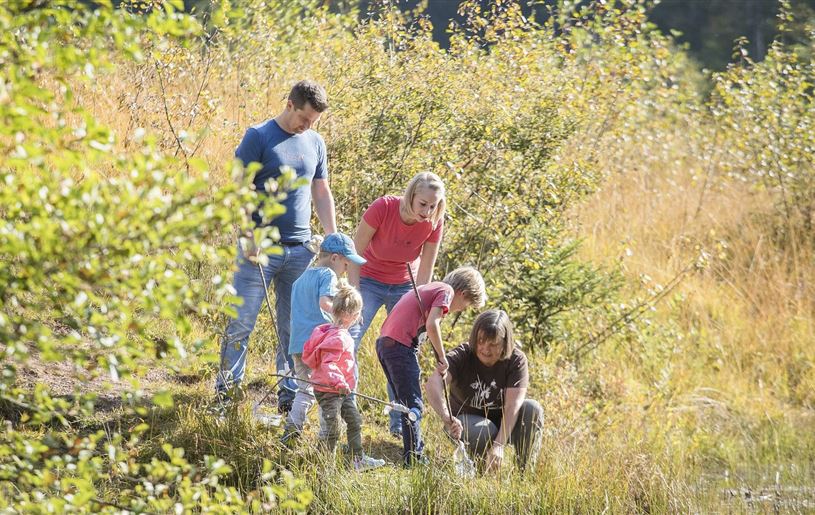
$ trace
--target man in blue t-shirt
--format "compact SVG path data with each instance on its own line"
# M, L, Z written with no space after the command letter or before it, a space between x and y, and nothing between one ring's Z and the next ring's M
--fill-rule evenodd
M314 255L305 245L311 239L310 222L312 200L318 219L326 234L336 232L335 205L329 185L326 146L322 137L311 128L328 107L326 91L313 81L300 81L292 88L284 111L275 118L249 128L236 151L236 156L246 166L255 161L263 166L252 179L258 191L266 193L266 181L280 177L283 166L293 169L298 177L307 179L309 183L289 192L283 203L287 212L272 220L264 220L259 212L252 213L256 226L274 226L279 230L283 254L268 255L268 264L263 265L263 276L268 283L274 282L276 297L276 323L279 340L275 363L280 374L294 368L287 349L290 335L291 297L292 284L304 272ZM243 237L248 243L245 248L239 244L238 270L234 278L234 288L244 302L235 308L238 314L227 326L221 346L220 368L216 381L216 391L221 399L229 399L228 390L240 384L244 376L249 337L265 297L264 286L257 259L258 253L250 232ZM278 404L280 411L289 411L294 393L281 387ZM295 390L296 384L291 382L286 385Z

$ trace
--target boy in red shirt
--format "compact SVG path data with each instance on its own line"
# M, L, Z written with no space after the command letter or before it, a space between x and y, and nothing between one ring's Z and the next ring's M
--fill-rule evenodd
M415 416L413 421L407 414L402 414L403 459L406 466L411 466L414 462L425 463L419 424L423 409L418 352L419 345L429 338L438 362L436 369L443 377L448 367L445 350L442 342L440 326L441 321L448 312L459 312L471 306L480 307L485 304L486 297L484 281L479 272L471 267L461 267L448 274L442 282L434 282L418 287L417 292L410 291L404 294L392 310L382 326L381 335L376 344L378 357L390 386L396 394L396 400L408 407Z

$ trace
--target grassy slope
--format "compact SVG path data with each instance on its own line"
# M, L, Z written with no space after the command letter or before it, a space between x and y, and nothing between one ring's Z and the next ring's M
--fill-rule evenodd
M623 360L613 359L618 349L603 351L607 365L643 389L642 395L654 398L657 408L648 421L652 433L665 432L653 442L652 452L669 451L681 482L692 486L695 474L717 494L706 501L730 503L730 493L742 500L749 494L754 506L799 510L813 505L813 400L815 326L812 281L815 268L811 250L793 249L773 243L767 215L773 207L770 198L724 176L722 163L700 156L687 137L678 136L663 143L680 157L650 163L641 156L661 154L646 144L606 163L611 176L600 192L578 209L578 232L584 236L583 257L593 262L619 263L633 285L665 284L704 248L711 254L705 270L687 276L673 297L659 306L652 319L656 327L643 348L621 349L638 365L629 369ZM764 492L764 501L755 501Z
M450 446L439 435L439 421L430 414L425 424L434 467L409 473L396 467L360 476L326 462L311 450L312 434L296 452L283 453L276 442L277 433L251 423L247 405L226 425L216 425L203 408L211 401L212 368L200 357L179 365L187 380L166 383L182 396L174 410L153 417L153 437L141 450L145 460L166 440L185 447L190 458L216 453L227 458L236 470L234 479L242 488L253 489L263 456L287 466L316 492L313 506L316 512L408 511L508 513L554 511L600 512L737 510L755 508L800 510L813 505L813 484L815 375L813 371L815 331L812 287L815 271L814 257L799 250L793 257L772 243L755 215L767 210L768 200L718 176L718 167L696 156L692 144L678 135L660 142L672 155L641 148L642 141L622 143L605 167L609 177L602 190L586 200L575 212L575 233L584 239L582 257L593 262L623 267L632 294L657 283L664 284L697 254L697 245L714 252L711 266L686 278L675 294L658 306L637 338L608 342L590 360L575 364L555 356L531 355L532 377L531 396L542 401L547 412L546 439L538 468L524 477L511 476L512 466L500 477L463 482L449 474ZM249 116L233 95L222 95L219 113L233 122L216 127L200 154L213 164L227 161ZM147 119L161 125L160 105L152 112L125 112L118 95L89 91L82 100L122 136ZM399 446L386 432L386 421L379 408L362 403L366 445L372 455L398 462ZM256 400L273 362L273 344L263 312L250 355L250 379L254 379ZM362 356L363 392L384 397L384 380L373 355L371 333ZM213 334L212 353L216 352L215 327L198 327L198 332ZM131 80L121 82L113 91L130 89ZM276 102L272 101L260 110L275 111ZM216 171L213 182L227 180ZM649 161L643 155L663 156Z

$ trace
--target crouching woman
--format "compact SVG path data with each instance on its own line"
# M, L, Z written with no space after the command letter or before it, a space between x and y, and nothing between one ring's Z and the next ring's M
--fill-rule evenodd
M468 342L447 352L449 368L444 378L435 370L425 384L428 399L435 412L442 417L446 431L455 439L462 439L468 447L470 454L483 459L486 471L497 471L502 464L505 445L514 445L517 468L523 470L534 467L541 447L544 412L539 403L526 397L529 376L526 356L515 344L511 322L505 311L489 310L480 314L475 321ZM447 406L442 380L449 386L449 411Z

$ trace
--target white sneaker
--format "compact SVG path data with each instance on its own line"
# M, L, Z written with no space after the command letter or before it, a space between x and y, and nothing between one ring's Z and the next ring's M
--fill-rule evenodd
M385 466L385 460L375 458L365 455L354 457L353 462L353 467L356 472L361 472L378 468Z

